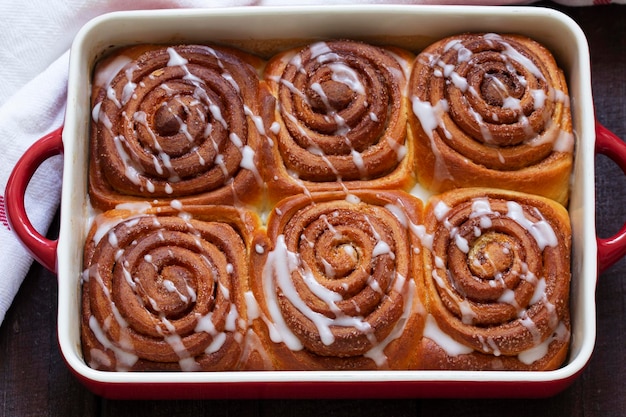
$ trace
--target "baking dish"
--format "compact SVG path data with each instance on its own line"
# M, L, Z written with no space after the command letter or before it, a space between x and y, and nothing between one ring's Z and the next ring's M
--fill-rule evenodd
M595 341L595 286L598 273L619 259L626 252L625 228L610 239L598 239L595 233L594 152L605 154L626 170L626 147L623 142L595 122L591 89L588 47L583 33L571 19L554 10L526 7L365 6L243 8L208 10L178 10L113 13L99 17L87 24L77 36L72 47L65 125L36 143L17 164L7 186L7 212L14 231L39 262L57 273L59 285L58 337L62 354L72 372L96 394L116 398L159 398L382 397L540 397L552 395L566 388L582 371L590 358ZM83 362L80 347L79 319L81 260L89 213L86 205L88 144L90 113L89 96L92 68L95 61L113 47L137 43L220 42L271 54L276 45L284 46L288 40L343 38L387 40L391 43L417 51L438 38L466 31L499 32L516 32L530 36L548 47L567 74L577 143L569 209L573 231L571 307L572 313L572 341L569 359L561 369L546 372L452 371L328 371L177 373L119 373L95 371ZM24 210L23 199L29 179L42 161L55 154L65 154L59 240L48 240L33 229Z

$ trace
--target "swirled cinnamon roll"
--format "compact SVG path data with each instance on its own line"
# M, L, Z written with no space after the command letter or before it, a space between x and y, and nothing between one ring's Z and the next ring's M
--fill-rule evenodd
M82 292L82 338L83 354L88 365L96 369L114 371L165 370L200 371L235 370L246 366L247 360L255 355L253 347L247 346L249 331L245 298L249 274L247 262L252 231L258 226L258 219L248 212L225 206L187 207L180 211L164 207L158 210L132 211L119 209L106 212L96 217L85 244Z
M362 187L408 189L414 182L412 172L413 144L406 139L407 106L406 87L413 55L409 52L395 48L385 48L349 40L334 40L316 43L282 52L272 57L266 66L264 77L277 101L276 120L273 131L277 142L268 152L268 165L271 172L267 179L270 189L278 198L304 191L323 191Z
M252 254L252 292L258 303L258 312L254 327L266 342L277 369L289 370L330 369L406 369L416 361L415 345L421 336L424 314L421 289L417 280L421 267L415 256L421 244L410 229L420 222L422 206L420 201L405 193L393 191L357 191L348 195L341 192L316 193L310 196L302 195L284 200L270 214L267 236L256 240Z
M556 369L564 360L568 349L570 333L569 302L571 233L568 215L562 206L550 199L514 192L469 188L449 192L433 198L426 207L424 242L424 272L429 314L425 328L423 367L437 369L480 369L535 370Z
M226 204L256 202L263 186L257 153L266 123L261 117L264 98L271 99L267 90L259 88L258 72L264 62L260 59L233 49L215 46L199 45L157 46L148 45L123 49L102 61L97 68L94 77L89 187L90 196L94 206L107 210L121 202L142 201L165 205L174 199L190 204Z
M416 59L410 79L409 93L412 109L409 116L410 130L416 141L416 170L419 182L433 191L440 192L459 187L479 186L504 188L546 196L564 204L568 201L574 142L567 84L564 75L551 54L543 45L523 36L503 34L465 34L441 39L423 50Z

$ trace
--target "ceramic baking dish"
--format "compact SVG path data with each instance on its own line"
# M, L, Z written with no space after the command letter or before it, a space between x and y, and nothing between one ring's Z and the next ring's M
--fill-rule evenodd
M606 154L625 170L626 166L626 149L623 142L597 124L594 117L588 47L583 32L571 19L557 11L532 7L362 6L246 8L120 12L104 15L90 22L78 33L72 46L65 126L43 138L28 151L17 165L7 187L9 217L14 231L39 262L59 275L58 340L63 357L76 377L95 393L112 398L174 398L439 397L540 397L552 395L566 388L583 370L591 356L596 336L594 294L598 273L624 255L626 227L609 239L597 239L595 225L594 156L596 152ZM186 373L149 372L141 373L95 371L86 365L81 354L79 325L81 260L89 213L86 203L91 74L94 62L111 48L138 43L220 42L272 54L273 45L287 46L291 40L342 38L382 40L417 51L438 38L467 31L496 32L516 32L531 37L547 46L565 71L569 86L576 141L575 160L569 208L573 230L572 279L571 293L572 335L570 355L565 365L558 370L542 372L464 371L290 371ZM59 240L48 240L32 228L24 209L24 193L31 176L44 159L57 154L64 154L64 167Z

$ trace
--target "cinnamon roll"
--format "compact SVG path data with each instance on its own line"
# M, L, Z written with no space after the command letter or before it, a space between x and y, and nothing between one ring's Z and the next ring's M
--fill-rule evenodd
M271 99L266 90L259 87L259 73L263 60L236 50L217 46L193 45L163 46L144 45L120 50L98 64L94 77L89 184L90 198L95 206L105 210L126 201L148 201L154 204L168 205L173 198L188 204L217 204L254 203L261 194L263 183L258 167L258 147L267 122L261 119L265 99Z
M556 369L564 360L568 349L570 333L569 302L571 233L567 212L560 204L545 198L516 192L469 188L449 192L433 198L427 205L425 215L424 248L424 273L429 313L424 331L422 368L430 369L478 369L537 370Z
M258 219L250 213L226 206L186 207L181 211L165 207L157 210L146 207L144 211L118 209L106 212L96 217L86 241L82 285L82 346L86 363L95 369L115 371L164 370L198 371L235 370L246 366L246 361L255 356L254 349L246 345L249 331L245 298L249 272L247 260L252 232L258 225Z
M263 60L238 50L206 45L142 45L123 49L100 61L94 74L89 172L89 199L95 210L85 245L82 284L81 332L84 360L95 369L111 371L355 370L359 369L552 370L564 363L570 340L569 304L571 233L567 209L574 142L565 77L548 51L536 42L518 35L466 34L439 40L416 56L406 50L349 40L328 40L281 52ZM425 208L418 195L429 198Z
M408 189L414 182L412 173L413 145L406 137L407 106L406 97L406 86L413 56L410 52L396 48L385 48L350 40L334 40L310 44L302 48L291 49L275 55L269 61L263 75L277 101L274 130L276 142L267 152L268 182L270 190L277 199L294 193L359 188L385 188Z
M574 142L568 92L564 74L549 51L534 40L518 35L501 34L463 34L442 39L429 46L418 55L412 70L409 87L412 110L409 115L410 130L416 141L416 170L419 182L436 193L459 187L496 187L542 195L564 204L568 201Z
M281 201L269 215L267 235L256 240L252 254L251 288L258 305L258 314L253 326L266 342L276 369L290 370L359 369L407 369L416 359L415 344L420 339L424 313L421 289L417 280L421 267L415 256L421 244L410 229L420 223L422 206L420 201L405 193L394 191L357 191L348 195L341 192L316 193L310 196L300 195Z

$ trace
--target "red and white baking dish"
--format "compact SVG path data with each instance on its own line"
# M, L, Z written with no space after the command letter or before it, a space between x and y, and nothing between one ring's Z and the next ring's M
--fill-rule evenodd
M600 239L595 234L594 157L597 152L606 155L626 171L626 144L595 122L591 87L588 45L583 32L570 18L554 10L530 7L372 6L242 8L203 10L182 10L123 12L104 15L88 23L77 36L72 47L65 126L43 138L31 148L17 164L7 187L8 213L12 228L38 261L57 274L59 287L58 336L61 352L72 372L95 393L112 398L178 398L443 397L546 397L563 390L580 375L590 358L595 342L595 289L598 274L626 253L626 226L612 238ZM104 372L91 369L83 361L80 344L80 284L82 251L89 215L86 202L90 106L90 86L93 63L112 47L138 43L222 42L248 46L263 45L264 41L339 38L403 40L416 50L442 37L467 31L494 32L516 32L531 37L547 46L565 71L569 85L575 133L577 141L569 209L573 232L571 304L572 322L571 350L567 363L558 370L536 372L478 371L288 371L187 373L183 372ZM59 240L49 240L33 229L24 208L24 193L32 174L45 159L58 154L64 154L64 166Z

